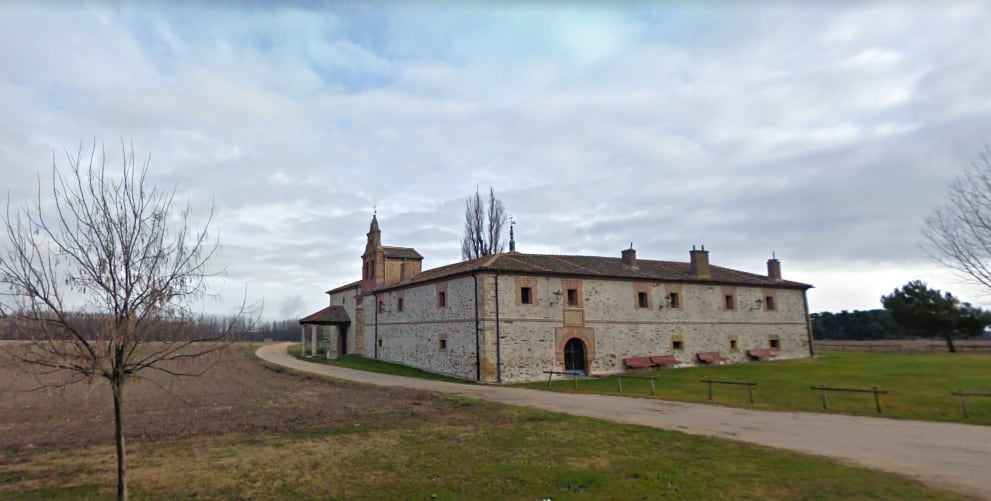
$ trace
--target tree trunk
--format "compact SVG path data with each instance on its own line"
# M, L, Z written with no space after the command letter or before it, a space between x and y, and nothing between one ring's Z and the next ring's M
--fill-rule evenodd
M945 339L947 344L948 350L951 353L956 353L957 351L953 343L952 339L952 335L948 333L945 333L944 336Z
M119 501L124 501L128 500L127 483L126 456L125 443L122 424L122 392L123 381L116 381L111 378L111 383L114 402L115 432L115 438L117 458L117 475L118 479L117 488L117 497Z

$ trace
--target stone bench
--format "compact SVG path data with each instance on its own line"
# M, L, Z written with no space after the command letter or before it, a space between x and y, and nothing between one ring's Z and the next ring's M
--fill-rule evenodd
M728 359L724 357L718 352L698 352L696 355L699 362L707 364L717 364Z
M756 360L767 360L774 357L776 355L768 349L764 348L759 349L751 349L746 352L748 356Z

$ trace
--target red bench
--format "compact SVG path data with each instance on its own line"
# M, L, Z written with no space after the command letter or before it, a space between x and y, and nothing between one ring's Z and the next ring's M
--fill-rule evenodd
M623 361L626 366L632 369L641 368L651 368L654 364L649 357L633 357L631 358L624 358Z
M747 355L752 358L756 360L766 360L771 358L776 355L768 349L751 349L747 351Z
M703 363L710 364L717 364L727 359L718 352L698 352L697 355L698 360Z
M679 363L677 359L672 355L666 355L664 356L653 356L649 357L653 365L661 367L674 366Z
M631 369L648 368L652 368L654 367L661 368L674 366L679 364L679 361L672 355L659 355L657 356L624 358L623 361L626 366Z

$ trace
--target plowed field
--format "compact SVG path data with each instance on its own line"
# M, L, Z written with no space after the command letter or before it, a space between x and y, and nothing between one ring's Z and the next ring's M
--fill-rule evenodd
M268 366L256 359L246 346L233 345L216 354L193 360L182 368L188 372L207 371L202 376L179 378L155 371L141 373L146 378L134 379L125 387L124 408L125 435L128 440L155 439L233 432L296 430L310 426L367 425L377 422L416 419L448 412L451 403L426 392L325 381ZM109 384L102 378L63 387L40 386L35 378L25 375L4 351L0 349L0 450L15 450L42 446L105 443L113 440L113 406Z

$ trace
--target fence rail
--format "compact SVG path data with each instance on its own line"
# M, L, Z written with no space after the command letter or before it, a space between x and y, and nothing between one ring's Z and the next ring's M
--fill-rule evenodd
M966 397L991 397L991 393L985 392L952 392L951 394L958 397L960 401L963 414L965 418L969 418L969 414Z
M545 370L543 373L548 374L548 387L551 387L552 379L554 375L573 376L574 389L578 389L578 371L570 371L566 372Z
M655 388L655 382L658 376L637 376L621 375L621 374L617 376L618 389L619 393L623 392L622 382L623 378L632 379L645 379L650 381L650 385L651 395L656 395Z
M730 381L706 379L703 379L699 381L708 384L708 400L712 400L712 384L741 385L747 386L749 400L751 404L755 403L753 393L753 387L757 385L757 383L752 381Z
M824 384L819 386L812 386L810 389L822 391L822 396L823 408L828 411L828 401L827 392L830 391L846 392L865 393L873 393L877 413L882 413L882 409L879 394L888 394L888 390L880 390L875 386L870 389L846 388L825 386Z

